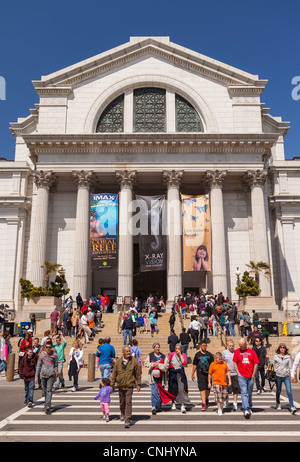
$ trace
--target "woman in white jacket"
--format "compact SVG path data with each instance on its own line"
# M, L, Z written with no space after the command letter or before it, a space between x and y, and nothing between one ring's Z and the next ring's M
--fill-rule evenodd
M280 343L277 349L273 361L270 363L275 366L276 372L276 409L281 409L280 400L280 396L283 382L285 384L286 390L288 397L290 406L290 410L291 414L295 414L298 409L294 406L291 385L290 373L292 369L292 360L290 356L287 348L284 343Z
M70 351L69 355L68 370L69 380L71 381L73 376L73 386L72 391L74 391L78 390L78 377L81 366L82 368L83 356L83 349L80 342L77 339Z

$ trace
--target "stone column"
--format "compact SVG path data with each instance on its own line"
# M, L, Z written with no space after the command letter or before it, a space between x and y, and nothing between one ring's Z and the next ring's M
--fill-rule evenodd
M248 171L244 176L244 181L249 185L251 192L252 226L253 224L253 259L255 263L261 262L265 262L269 264L269 257L267 233L266 220L266 213L264 199L264 185L267 174L268 173L257 169L257 171ZM270 282L262 273L260 276L260 282L261 296L271 296L271 286Z
M120 185L119 202L119 244L118 267L118 295L123 297L125 296L129 296L133 297L133 233L131 227L131 213L130 209L133 198L133 194L132 190L136 180L136 171L131 171L125 170L123 171L116 171L116 176L117 180Z
M72 174L78 188L77 193L76 223L75 236L74 265L73 288L74 300L79 292L84 300L88 298L87 290L89 262L90 248L90 235L89 231L90 215L90 188L96 181L93 171L73 171Z
M206 171L206 181L210 187L211 220L212 236L212 270L213 292L215 294L222 292L225 297L228 291L226 259L226 246L224 222L223 197L222 185L227 173L226 171L215 170L215 171Z
M179 189L180 187L183 175L183 171L163 171L163 180L167 187L167 241L168 245L167 250L167 303L170 304L174 302L174 298L180 294L182 294L182 213L180 195Z
M45 264L46 253L46 241L48 225L48 210L49 194L50 188L56 183L56 175L51 171L47 172L41 171L33 173L35 183L37 190L35 213L34 226L34 233L32 253L31 272L31 281L35 287L43 286L44 278L44 269L40 267Z

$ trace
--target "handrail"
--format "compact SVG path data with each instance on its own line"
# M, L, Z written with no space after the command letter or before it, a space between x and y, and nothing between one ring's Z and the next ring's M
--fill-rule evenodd
M121 327L122 324L121 321L123 317L124 313L124 301L120 310L120 311L118 319L117 332L120 334L122 330Z
M226 333L222 328L219 322L217 320L217 335L219 338L219 333L220 335L221 343L227 350L227 337Z

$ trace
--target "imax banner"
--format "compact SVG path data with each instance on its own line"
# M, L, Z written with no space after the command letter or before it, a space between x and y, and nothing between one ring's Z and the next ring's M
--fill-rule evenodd
M90 231L91 255L92 270L103 269L113 269L117 268L118 256L118 194L101 193L91 195Z
M164 195L154 196L142 196L136 195L135 208L139 210L137 214L134 215L135 227L138 231L139 241L139 251L141 272L157 270L166 270L167 266L167 262L166 258L167 254L167 243L164 217L166 211Z
M184 271L211 271L211 223L209 201L209 195L194 196L186 195L181 195L182 201L183 235L183 249Z

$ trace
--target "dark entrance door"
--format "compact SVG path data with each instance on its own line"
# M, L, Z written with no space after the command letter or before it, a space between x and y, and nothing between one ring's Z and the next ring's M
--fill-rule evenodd
M134 297L139 297L143 302L147 299L150 293L159 300L163 296L165 302L167 298L167 288L166 271L156 271L142 272L140 271L139 254L139 245L134 243L134 272L133 289L133 293Z

